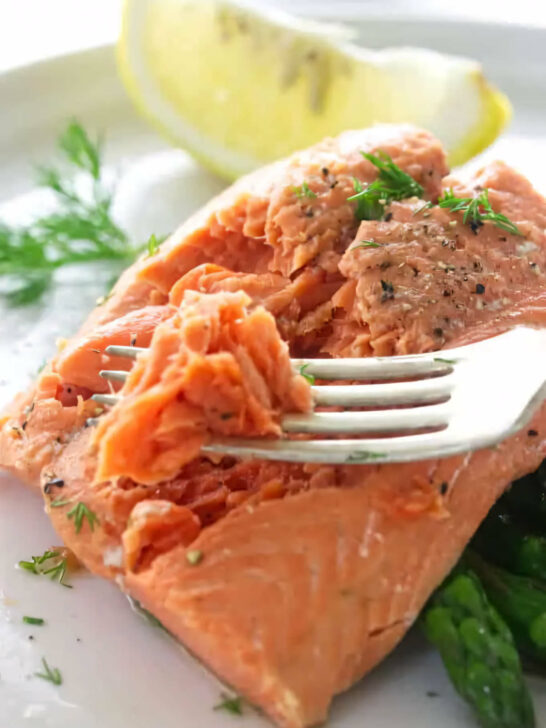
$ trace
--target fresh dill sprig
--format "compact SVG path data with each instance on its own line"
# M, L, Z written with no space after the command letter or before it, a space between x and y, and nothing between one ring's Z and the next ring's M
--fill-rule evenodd
M306 372L307 368L310 366L308 362L307 364L302 365L299 370L299 374L305 378L307 382L311 385L314 385L316 380L315 376L311 374Z
M79 502L66 514L68 519L74 519L74 522L76 533L79 534L83 525L84 518L86 519L91 530L94 531L95 524L99 524L99 520L96 514L91 510L82 502Z
M23 616L22 621L26 624L39 626L43 626L45 624L45 620L43 618L27 616Z
M50 503L50 507L53 508L62 507L72 502L71 499L65 499L59 498L52 501Z
M62 166L42 166L37 168L37 184L53 192L55 203L55 211L39 218L27 226L12 227L0 222L0 276L2 283L0 294L10 305L21 305L35 302L51 287L56 270L67 265L104 260L126 265L142 248L131 244L126 233L111 218L112 191L101 178L101 149L98 141L92 141L83 127L76 121L71 121L58 140L58 145L63 161ZM74 179L76 175L80 176L81 185L76 186ZM87 187L90 191L85 194L80 190Z
M223 710L232 714L237 715L243 715L243 707L242 698L238 696L230 696L222 692L221 697L221 701L212 708L216 711Z
M43 679L51 682L55 685L62 685L62 676L58 668L51 668L48 664L45 658L42 658L42 664L44 669L44 673L35 673L35 676L39 677Z
M160 246L160 242L157 238L155 234L151 234L146 244L147 254L150 257L156 254Z
M317 196L315 192L311 190L306 180L300 185L292 188L295 195L300 199L304 197L311 199L315 199Z
M476 197L466 197L462 198L455 195L452 189L446 189L443 194L438 200L438 206L442 208L448 209L452 212L463 212L463 223L469 224L474 233L478 233L478 228L483 225L485 221L489 221L499 228L511 234L518 235L522 235L517 226L504 215L493 210L489 201L487 187Z
M362 240L356 245L351 246L350 250L356 250L362 248L378 248L382 246L378 243L372 240Z
M369 153L361 152L362 156L374 165L379 171L378 178L364 188L358 179L353 179L355 194L349 197L348 201L357 201L356 215L357 219L364 220L381 219L386 205L395 200L399 200L415 196L422 197L424 190L420 184L393 162L392 158L383 151L378 151L376 155Z
M22 560L18 562L19 567L32 573L38 575L47 575L53 580L68 588L72 588L72 586L64 582L64 578L66 574L67 566L67 558L62 556L60 552L53 550L47 550L40 556L32 556L30 561L26 561Z

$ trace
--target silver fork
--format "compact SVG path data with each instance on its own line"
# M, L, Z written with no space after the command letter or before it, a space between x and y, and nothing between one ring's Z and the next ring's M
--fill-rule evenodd
M360 380L368 383L345 385L313 385L314 406L367 407L366 411L317 412L284 415L280 423L284 433L310 433L314 435L367 435L365 439L315 439L215 438L201 449L204 453L295 462L348 464L401 462L445 457L458 453L493 446L523 427L546 396L546 330L521 326L481 342L436 353L395 357L332 359L293 359L294 369L323 380ZM136 358L144 349L134 347L108 346L106 354ZM128 372L107 370L99 373L110 381L124 381ZM119 399L119 395L97 394L92 399L106 405L114 405Z

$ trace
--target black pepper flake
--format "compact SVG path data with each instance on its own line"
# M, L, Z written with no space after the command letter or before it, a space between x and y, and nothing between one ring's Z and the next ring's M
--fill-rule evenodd
M64 480L60 478L52 478L45 483L43 489L45 494L49 494L54 487L60 488L64 487Z
M381 280L381 286L383 292L381 298L381 302L386 302L384 301L390 300L394 298L394 288L393 284L387 281Z
M419 269L413 266L411 267L415 277L417 277L419 274Z
M452 294L452 292L446 289L444 289L443 294L444 297L450 297Z
M339 183L338 180L334 180L330 185L330 189L331 189L335 188L338 184Z
M435 337L443 337L444 333L442 328L440 327L436 327L435 329L434 327L433 333Z
M389 222L391 221L393 217L393 213L389 211L385 214L384 219L385 222Z
M507 241L507 237L503 236L498 237L499 241L505 242Z
M323 167L321 171L322 171L323 176L325 176L325 177L329 175L329 169L327 167Z
M477 294L481 295L485 293L485 287L483 284L479 283L476 286L476 291L475 289L476 294Z
M28 424L28 421L26 420L21 424L21 428L24 432Z
M538 436L538 431L534 429L529 429L527 433L528 436L530 437L534 437Z
M470 227L473 233L477 236L479 229L483 224L483 222L479 220L471 220L470 223Z
M225 421L231 419L234 415L233 413L229 412L225 412L220 414L220 419Z
M389 268L393 264L389 261L387 260L383 260L379 266L379 267L381 270L385 270Z
M130 346L132 347L136 346L137 336L136 334L132 334L130 340Z
M447 493L448 489L448 484L445 480L444 482L442 482L439 488L439 491L442 496L443 496Z
M307 209L304 213L304 214L307 218L311 218L314 217L314 211L311 209Z
M29 406L25 407L24 412L24 414L28 417L34 410L36 404L37 403L33 400Z

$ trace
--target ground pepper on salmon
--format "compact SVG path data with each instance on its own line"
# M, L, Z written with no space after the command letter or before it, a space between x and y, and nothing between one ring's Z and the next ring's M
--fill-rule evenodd
M212 432L276 435L281 413L309 408L309 384L291 371L287 357L392 355L444 349L488 337L518 323L546 326L546 202L525 178L498 162L465 179L448 176L443 148L429 133L406 126L382 126L344 133L243 178L190 219L152 255L142 258L122 276L109 299L94 311L79 332L5 415L0 433L0 463L34 486L62 480L62 506L52 507L58 488L44 488L46 507L58 534L90 570L116 581L227 682L284 728L302 728L324 719L333 696L351 685L395 647L437 585L447 574L492 505L511 481L536 469L546 454L546 407L541 408L528 428L493 450L412 464L323 466L199 457L199 444ZM103 352L107 344L131 345L152 345L130 375L123 400L104 416L96 432L84 424L96 407L87 397L99 389L98 370L122 367ZM414 181L422 197L379 199L370 220L358 215L354 179L365 191L381 174L369 155L391 161ZM448 189L459 199L481 196L485 188L494 216L471 225L463 210L438 205ZM499 214L511 222L517 231L498 228ZM224 397L235 417L222 419Z

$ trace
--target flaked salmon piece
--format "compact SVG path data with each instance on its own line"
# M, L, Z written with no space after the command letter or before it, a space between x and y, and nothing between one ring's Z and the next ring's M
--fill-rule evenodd
M452 567L479 523L509 481L535 469L546 455L546 405L537 413L529 428L494 449L442 460L387 466L323 466L194 457L166 477L144 465L144 478L128 477L128 455L117 477L97 481L97 435L79 419L92 404L77 391L74 405L54 361L31 392L12 406L0 431L0 457L19 475L47 486L46 507L59 535L90 570L115 580L154 614L207 665L285 728L303 728L324 719L331 699L374 666L399 641L434 588ZM174 359L181 354L180 326L195 301L216 301L201 321L215 324L219 302L244 297L244 320L263 317L270 339L257 327L239 344L245 361L277 362L283 338L293 355L361 356L434 350L484 339L519 323L546 326L545 236L546 204L525 179L501 163L490 165L468 179L446 177L445 157L439 143L426 133L406 127L382 127L360 132L348 132L242 179L185 224L154 256L140 260L122 276L110 299L91 315L80 336L148 306L170 306L178 311L155 329L159 345L137 365L128 398L144 400L151 387L163 398L167 392L170 349L159 340L174 341ZM353 191L353 175L365 184L378 174L358 151L385 151L424 187L424 201L407 200L389 205L384 220L359 223L347 198ZM435 202L443 187L471 197L487 186L492 207L514 221L522 235L508 235L488 221L474 232L456 213L422 209L426 199ZM278 402L273 421L287 405L287 387L267 365L259 381L251 376L245 396L259 392L263 402ZM193 390L202 419L184 420L191 427L181 452L193 435L201 438L203 413L211 404L216 370L210 367ZM77 531L67 512L80 502L94 517ZM40 438L30 411L39 391L37 403L50 418ZM147 447L145 418L138 416L132 454ZM119 404L104 419L104 431L119 426L125 404ZM183 355L172 378L179 383L191 372ZM192 351L208 340L202 324L192 337ZM26 417L29 438L11 435ZM231 421L211 418L210 423L220 431ZM130 442L126 429L109 444ZM41 471L28 458L38 448ZM381 247L358 247L363 239L372 239ZM70 504L52 508L51 503L60 497ZM267 340L275 355L262 352ZM218 381L225 381L224 359ZM57 436L61 441L45 456ZM77 339L68 350L79 351Z
M185 293L189 290L204 293L232 292L243 291L256 303L263 303L272 295L283 291L291 281L277 274L267 273L262 274L237 272L212 263L207 263L198 266L180 278L170 290L169 299L172 305L180 306Z
M306 380L292 370L287 345L280 339L273 317L260 307L249 311L250 297L243 292L208 294L186 291L178 312L156 327L148 350L140 355L120 393L121 402L102 418L96 432L95 443L98 448L98 464L95 478L98 482L124 476L147 485L175 477L185 464L198 457L201 448L212 434L228 436L246 435L255 436L280 435L279 417L283 411L305 411L311 408L310 388Z
M108 383L98 374L100 369L130 370L132 362L126 358L109 356L104 352L108 346L113 345L147 347L158 324L174 314L174 309L165 306L148 306L135 310L90 330L87 334L73 339L60 353L54 363L53 367L63 380L78 386L88 388L90 392L108 392Z

